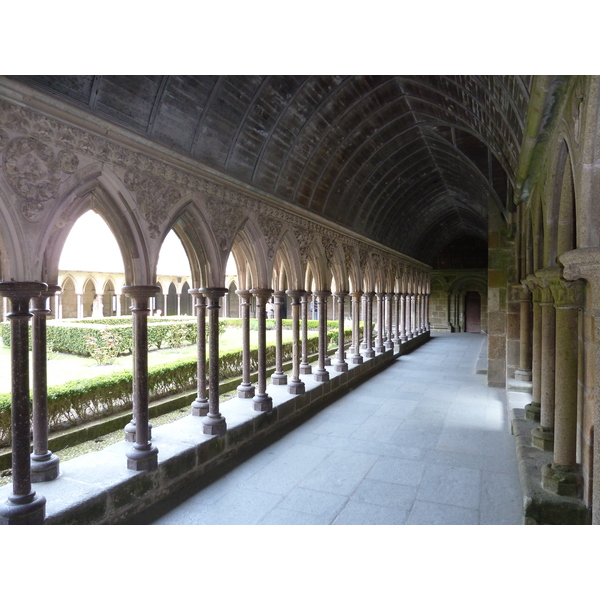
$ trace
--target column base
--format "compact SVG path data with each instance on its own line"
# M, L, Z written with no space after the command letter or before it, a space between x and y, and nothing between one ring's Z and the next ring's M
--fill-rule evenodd
M351 364L362 364L363 362L363 357L360 355L356 354L356 355L351 356L349 360Z
M209 408L209 404L207 399L196 398L191 405L191 412L192 416L196 416L200 417L207 416Z
M375 353L378 354L385 352L386 349L384 345L376 345L374 349Z
M385 349L393 349L394 345L395 344L391 341L386 341L384 344Z
M226 419L221 415L211 415L209 414L204 417L203 422L203 433L209 435L214 435L219 436L225 434L227 430Z
M405 334L405 336L401 336L400 338L400 342L404 342L408 341L408 338Z
M369 359L375 357L376 352L372 349L369 349L365 350L363 355L364 357Z
M327 355L324 359L324 366L331 366L331 358L328 356Z
M300 364L299 367L299 373L302 374L312 374L312 366L309 364Z
M287 389L288 393L293 394L303 394L305 391L305 383L300 380L294 381L293 379L289 381Z
M515 372L515 377L517 380L524 381L528 381L526 382L532 381L532 371L529 369L517 369Z
M124 427L125 435L125 440L129 442L136 442L136 425L132 422L131 422ZM152 425L150 422L148 425L148 440L152 440Z
M345 362L339 362L334 365L334 370L337 372L347 372L348 370L348 364Z
M4 505L0 506L0 525L43 525L45 518L45 512L46 500L44 496L38 495L33 490L31 493L21 497L10 496L8 501Z
M544 451L552 451L554 444L554 432L548 428L540 426L531 430L532 441L532 445L537 448Z
M46 455L31 455L31 465L30 470L32 483L51 481L57 478L59 474L59 458L48 451Z
M253 410L261 412L267 412L271 411L273 407L273 403L272 399L268 394L264 393L259 393L254 397L253 404Z
M577 498L582 498L583 490L583 478L580 465L576 465L571 467L552 464L547 464L542 467L542 487L546 490L561 496Z
M330 376L328 371L327 370L323 370L321 371L317 370L314 374L313 376L315 381L320 382L327 382L330 380Z
M255 397L255 387L248 383L245 384L243 383L237 387L237 392L238 398L247 399Z
M148 471L157 469L158 463L157 454L158 456L158 449L149 444L145 447L139 448L135 447L126 453L127 461L127 469L137 471Z
M271 383L274 385L286 385L287 383L287 375L281 372L281 373L276 372L272 374L271 379Z
M524 407L525 409L525 413L526 419L531 421L540 422L541 408L541 404L534 403L530 403Z

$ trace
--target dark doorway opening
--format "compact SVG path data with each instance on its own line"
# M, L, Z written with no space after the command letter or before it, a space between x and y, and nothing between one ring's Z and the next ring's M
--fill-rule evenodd
M481 297L478 291L468 291L465 296L466 327L465 332L480 333L481 331Z

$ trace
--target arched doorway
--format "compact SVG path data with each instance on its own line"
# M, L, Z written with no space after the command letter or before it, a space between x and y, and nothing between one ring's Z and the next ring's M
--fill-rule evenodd
M467 291L465 295L465 332L477 333L481 333L481 296L479 292L475 291Z

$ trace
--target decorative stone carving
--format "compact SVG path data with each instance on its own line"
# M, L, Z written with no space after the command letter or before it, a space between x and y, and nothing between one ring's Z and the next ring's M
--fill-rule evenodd
M36 221L42 212L44 203L56 197L63 173L71 174L78 168L79 160L73 152L65 150L60 151L57 158L52 147L33 137L17 137L8 143L5 150L4 173L8 183L15 193L25 201L21 206L21 212L28 221Z
M309 252L311 246L313 242L313 235L306 229L298 227L294 227L294 232L298 245L299 252L302 260L305 264L308 260L310 255Z
M160 233L160 227L167 217L169 208L181 198L181 192L177 189L168 185L165 181L157 177L133 171L127 171L125 175L124 182L127 188L135 193L137 203L141 210L142 214L149 225L150 237L155 239Z
M555 306L565 308L563 307L577 308L581 307L584 302L585 285L582 280L568 281L561 278L550 282L550 289L554 300Z

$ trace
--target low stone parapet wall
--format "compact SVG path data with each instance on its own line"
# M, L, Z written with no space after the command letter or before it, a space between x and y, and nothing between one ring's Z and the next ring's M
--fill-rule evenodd
M235 398L223 405L222 412L227 421L227 433L220 437L202 434L202 418L188 416L169 424L154 428L152 443L158 450L158 469L148 472L135 472L127 469L126 453L131 447L130 443L123 441L97 452L92 452L61 464L61 474L55 481L34 484L33 488L47 499L45 524L115 524L131 522L137 514L176 494L190 484L200 487L213 481L217 476L284 434L326 406L361 381L373 375L401 356L429 340L429 332L365 361L362 365L349 364L347 373L337 373L329 366L330 382L314 382L310 376L303 378L307 389L303 395L287 394L287 386L269 386L268 393L273 397L273 410L267 413L254 412L251 400ZM0 503L4 503L13 489L8 485L0 488Z

